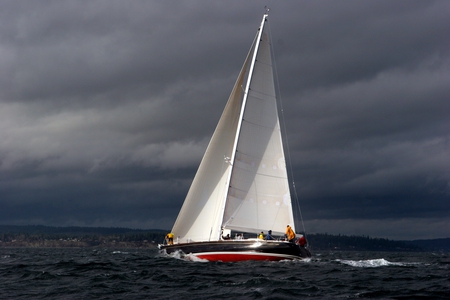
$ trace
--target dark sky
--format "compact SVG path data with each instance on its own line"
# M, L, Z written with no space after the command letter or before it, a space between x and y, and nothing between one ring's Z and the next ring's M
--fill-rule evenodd
M38 1L4 0L0 2L0 224L39 224L53 226L106 226L171 229L207 144L226 102L261 20L265 4L270 7L270 27L297 191L307 232L321 232L364 235L397 239L450 237L450 1L136 1Z

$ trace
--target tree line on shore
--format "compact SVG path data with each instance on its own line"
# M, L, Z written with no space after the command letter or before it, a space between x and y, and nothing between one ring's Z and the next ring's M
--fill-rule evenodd
M101 246L106 247L129 248L156 248L157 244L164 242L165 231L161 230L146 230L122 228L84 227L56 227L35 225L23 226L16 226L0 225L0 247L97 247Z
M64 227L38 226L31 225L27 226L16 226L0 225L0 247L105 247L128 248L156 248L158 243L163 243L167 230L148 230L122 228L86 227ZM450 239L444 239L423 241L397 241L380 238L374 238L367 236L354 236L323 234L318 233L306 235L309 244L312 250L385 251L449 251Z

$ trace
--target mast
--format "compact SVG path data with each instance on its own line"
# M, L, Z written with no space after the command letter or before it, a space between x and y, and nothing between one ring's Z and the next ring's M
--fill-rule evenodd
M239 138L241 130L243 118L246 106L250 84L251 83L256 59L258 52L264 27L265 22L268 15L268 10L263 16L256 41L250 66L244 93L237 129L230 160L230 171L227 176L226 186L227 192L224 196L226 198L222 200L223 205L220 213L221 219L219 223L222 225L218 228L219 234L222 228L225 209L226 204L229 190L230 186L231 176L233 172L234 165L238 143Z

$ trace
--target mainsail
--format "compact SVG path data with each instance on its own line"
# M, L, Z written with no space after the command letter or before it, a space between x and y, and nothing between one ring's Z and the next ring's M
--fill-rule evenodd
M224 228L241 232L256 232L272 230L273 234L283 235L287 224L295 229L284 153L276 100L270 46L269 31L264 27L268 16L264 15L262 22L220 119L172 230L179 242L202 241L216 241L220 239L221 231Z

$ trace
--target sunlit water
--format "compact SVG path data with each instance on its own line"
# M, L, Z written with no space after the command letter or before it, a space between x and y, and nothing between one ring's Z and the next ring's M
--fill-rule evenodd
M324 298L433 299L450 299L450 255L440 253L349 252L313 252L313 258L303 261L216 263L183 259L158 255L157 250L135 249L126 250L108 249L21 249L0 248L0 299L269 299Z

